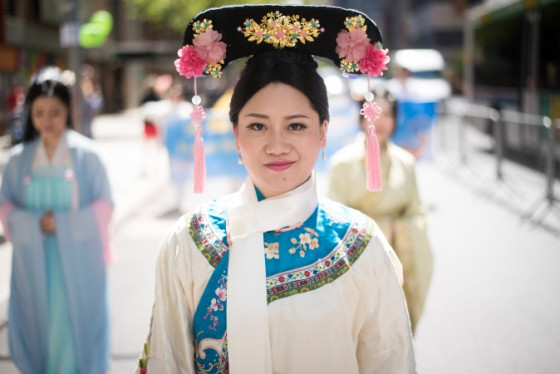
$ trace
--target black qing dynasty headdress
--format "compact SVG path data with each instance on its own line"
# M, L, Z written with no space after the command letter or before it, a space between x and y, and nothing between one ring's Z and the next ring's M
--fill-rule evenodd
M330 6L272 5L241 5L209 9L198 14L188 24L183 37L183 46L178 52L179 57L175 62L177 72L187 78L194 78L194 96L191 100L195 106L191 114L191 118L195 128L194 165L195 173L194 192L202 192L205 180L205 166L201 124L205 117L204 110L200 104L202 99L197 95L196 78L202 76L221 77L223 69L232 61L266 51L288 48L331 60L343 73L352 74L382 75L389 60L388 50L382 48L380 31L375 23L367 16L359 11ZM369 91L365 96L366 101L360 112L368 121L366 162L367 188L371 191L381 190L379 149L373 124L380 114L380 108L373 100L373 94Z

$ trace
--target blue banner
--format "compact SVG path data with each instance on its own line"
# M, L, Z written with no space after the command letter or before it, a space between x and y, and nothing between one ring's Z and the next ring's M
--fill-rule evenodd
M211 109L206 109L207 116L202 124L207 176L231 176L246 177L246 171L243 165L238 164L238 154L236 150L234 136L226 113ZM164 143L169 155L172 168L171 172L172 178L180 180L190 178L192 171L192 164L194 152L194 131L190 117L168 116L164 120ZM179 170L173 170L173 166L176 166Z

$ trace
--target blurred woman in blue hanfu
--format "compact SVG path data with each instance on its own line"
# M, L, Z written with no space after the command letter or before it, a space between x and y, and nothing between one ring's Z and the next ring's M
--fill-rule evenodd
M8 341L12 360L22 373L106 373L109 365L109 315L106 265L111 259L108 230L113 207L110 187L105 168L92 141L71 129L71 98L70 87L74 80L72 72L61 72L57 67L46 67L32 77L26 99L26 108L29 112L22 143L13 148L3 174L0 195L0 216L6 238L13 243L12 271L8 323Z

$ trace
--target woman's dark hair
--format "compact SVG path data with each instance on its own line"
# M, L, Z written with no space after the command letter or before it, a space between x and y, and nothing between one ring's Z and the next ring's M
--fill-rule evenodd
M45 96L50 97L55 97L64 103L67 108L68 115L66 124L68 128L73 128L71 110L71 92L70 87L73 83L73 73L67 71L62 72L56 67L50 66L42 69L33 76L30 81L25 100L25 112L27 112L22 142L28 142L38 137L39 135L32 122L31 109L32 104L37 98Z
M317 64L311 55L291 50L277 50L260 53L252 56L247 62L235 87L230 104L229 118L236 127L240 111L251 98L260 90L271 83L283 83L295 88L304 94L309 100L313 108L319 115L320 123L329 119L329 111L327 91L323 79L317 72Z

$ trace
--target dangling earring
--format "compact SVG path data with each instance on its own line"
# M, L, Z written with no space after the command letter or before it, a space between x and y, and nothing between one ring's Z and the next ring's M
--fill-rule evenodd
M328 159L326 154L323 148L322 152L322 156L321 157L323 161L327 161L327 159Z
M243 163L243 161L240 153L238 154L237 163L240 165L244 164Z

